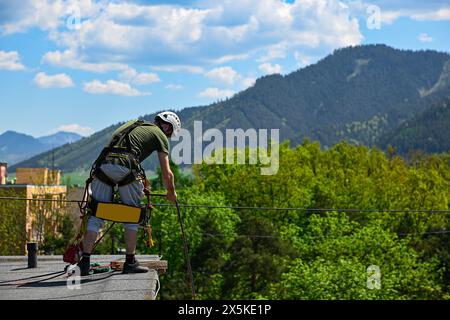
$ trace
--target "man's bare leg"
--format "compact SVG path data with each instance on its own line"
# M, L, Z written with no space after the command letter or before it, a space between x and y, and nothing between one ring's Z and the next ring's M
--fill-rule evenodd
M124 235L126 247L126 255L135 254L137 239L137 231L130 230L126 229Z
M83 241L83 253L81 259L78 264L79 269L80 267L81 276L84 276L89 275L90 267L90 255L91 255L94 244L97 238L97 232L90 231L86 231Z
M149 271L148 268L139 266L138 262L135 258L136 245L137 239L137 231L129 230L126 229L125 232L126 254L126 259L123 270L123 273L144 273Z
M97 238L98 233L96 232L91 231L87 231L84 236L83 245L83 252L86 253L91 254L95 242Z

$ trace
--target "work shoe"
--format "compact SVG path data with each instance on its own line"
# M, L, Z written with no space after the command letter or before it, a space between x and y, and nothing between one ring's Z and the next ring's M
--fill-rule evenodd
M90 261L89 259L81 258L81 259L77 265L80 269L80 275L82 276L86 276L90 274Z
M125 262L123 266L123 270L122 273L126 274L131 273L146 273L150 270L146 267L143 267L139 266L139 263L136 259L134 263L131 263Z

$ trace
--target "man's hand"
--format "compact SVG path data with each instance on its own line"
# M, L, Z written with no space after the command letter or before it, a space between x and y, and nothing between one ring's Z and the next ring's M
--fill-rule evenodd
M167 194L167 198L169 201L176 202L177 200L177 196L176 192L171 192Z

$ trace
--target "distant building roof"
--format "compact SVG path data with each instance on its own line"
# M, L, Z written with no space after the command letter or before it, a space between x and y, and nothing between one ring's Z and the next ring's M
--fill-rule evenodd
M67 284L68 279L65 274L59 275L50 275L16 282L12 284L8 281L32 277L62 271L67 264L63 262L61 256L38 256L38 268L27 269L27 257L10 257L2 256L0 260L0 300L126 300L155 300L159 287L159 277L157 269L150 269L149 273L137 274L123 274L119 271L110 271L81 278L80 289L70 289ZM102 264L107 264L114 260L123 259L123 256L92 256L91 261ZM159 256L148 255L146 256L137 256L138 261L159 261Z

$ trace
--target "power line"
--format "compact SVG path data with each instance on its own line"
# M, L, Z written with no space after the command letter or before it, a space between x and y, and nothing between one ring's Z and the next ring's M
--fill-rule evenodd
M226 209L249 210L276 211L298 211L321 212L327 212L331 211L342 212L379 212L400 213L404 212L427 213L450 213L450 210L432 209L365 209L343 208L313 208L291 207L265 207L243 206L226 206L204 205L193 205L185 204L180 206L187 208L195 208L218 209ZM174 206L171 204L151 204L154 206Z
M179 204L180 207L187 208L223 209L249 210L272 211L294 211L317 212L328 212L333 211L337 212L360 213L368 213L372 212L377 213L402 213L406 212L417 213L450 213L450 209L365 209L343 208L316 208L294 207L267 207L245 206L230 206L187 204ZM38 198L3 197L0 197L0 200L19 201L34 201L53 202L76 203L83 203L86 201L78 200L52 199ZM158 207L174 207L176 204L152 203L153 206ZM161 194L155 194L152 196L165 196Z
M269 238L278 239L282 238L278 236L264 235L255 235L257 234L251 235L241 234L237 234L236 237L241 238ZM199 235L204 235L210 237L229 237L229 235L221 234L203 233L195 233Z
M450 210L421 209L423 210L405 209L402 210L398 209L354 209L332 208L303 208L289 207L285 208L269 207L239 206L228 206L206 205L199 205L179 204L179 207L190 208L222 209L251 210L276 211L294 211L317 212L329 212L329 211L354 213L363 212L371 212L380 213L384 212L389 213L449 213ZM86 202L84 201L74 200L54 199L32 198L6 197L0 197L0 200L19 201L34 201L53 202L80 203ZM417 235L429 235L450 234L450 230L438 230L436 231L432 231L420 233L397 233L398 236ZM252 235L243 234L239 234L235 237L242 238L251 238L262 239L266 238L277 239L282 238L278 236L256 234ZM197 234L212 237L227 237L229 236L224 234L204 233L196 233ZM154 203L153 206L158 207L167 207L176 206L172 204ZM155 194L155 196L165 196L161 194Z
M420 233L421 232L415 233L398 233L397 235L401 236L412 235L426 235L443 234L450 234L450 230L439 230L437 231L432 231Z
M417 235L429 235L446 234L450 234L450 230L439 230L435 231L432 231L420 233L397 233L398 236ZM251 235L243 234L238 234L234 237L241 238L257 238L255 239L262 238L280 239L283 237L277 236L266 235L256 234ZM194 232L195 234L202 235L210 237L229 237L229 235L208 233ZM316 236L318 237L311 237L314 238L324 238L320 236Z
M33 201L52 202L57 202L72 203L76 203L85 202L83 201L75 200L55 199L35 198L30 198L12 197L0 197L0 200L15 201Z

